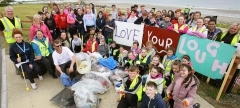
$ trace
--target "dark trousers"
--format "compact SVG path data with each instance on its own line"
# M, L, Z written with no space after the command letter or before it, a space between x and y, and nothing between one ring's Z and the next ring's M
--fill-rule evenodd
M129 107L133 108L137 108L137 104L138 98L136 94L133 94L127 93L126 92L125 97L126 98L122 97L117 107L118 108L128 108Z
M56 28L56 37L58 38L60 35L60 29L58 28Z
M80 35L81 40L83 35L84 37L84 28L77 28L77 33L80 34Z
M58 66L61 68L62 72L66 73L67 68L69 68L71 64L71 61L69 61L65 63ZM70 73L70 77L71 81L75 76L76 78L76 73L75 75L76 69L76 63L74 63L73 69L74 71Z
M147 66L139 66L139 69L140 73L138 73L142 76L147 73L147 72L149 69L149 67Z
M34 61L32 65L33 65L33 69L32 70L29 66L29 63L26 63L22 64L22 68L25 73L27 73L28 78L32 84L33 82L34 84L33 70L39 75L41 76L41 74L42 76L41 71L37 63ZM21 66L18 68L21 69Z
M51 33L53 40L55 40L59 37L56 35L56 30L52 30L54 31Z
M69 32L72 39L73 39L73 34L78 32L75 31L77 30L76 29L75 25L69 24Z
M40 60L37 60L37 63L44 65L50 74L51 75L55 75L55 67L53 61L51 53L49 56L44 57L42 56Z
M112 32L110 32L104 31L104 36L107 44L108 44L108 40L112 34Z
M93 25L91 26L86 26L87 32L84 33L90 33L90 30L89 29L95 26Z

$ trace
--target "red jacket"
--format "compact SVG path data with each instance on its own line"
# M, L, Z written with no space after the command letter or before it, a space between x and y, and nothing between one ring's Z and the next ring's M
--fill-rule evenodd
M55 14L57 15L53 16L54 19L56 24L56 28L59 28L59 14Z
M84 52L88 52L88 51L92 53L92 52L97 52L98 51L98 42L96 41L96 39L93 39L93 41L92 41L89 39L86 44L86 47L82 51ZM92 49L92 44L93 44L93 42L95 42L95 49L94 50ZM93 51L92 50L93 50Z
M128 18L127 19L131 16L131 12L129 13L128 14ZM138 13L135 13L135 16L138 17Z
M59 18L58 25L59 29L62 30L62 28L66 28L67 29L68 28L67 19L67 15L63 13L61 16L61 14L57 15L59 16L58 20Z
M176 19L174 19L171 21L172 25L178 23L178 20Z

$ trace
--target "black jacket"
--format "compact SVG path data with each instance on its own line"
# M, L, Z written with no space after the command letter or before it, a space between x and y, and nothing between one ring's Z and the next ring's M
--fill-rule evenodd
M45 24L46 24L49 30L55 30L56 29L56 25L55 21L53 17L49 17L51 18L45 18L44 23Z
M27 60L28 58L29 60L29 64L33 64L34 60L34 51L31 45L27 42L22 42L23 43L15 43L10 46L10 50L9 55L10 53L10 58L15 64L19 63L17 61L18 56L16 55L19 54L21 58L21 62L23 62ZM18 44L24 51L24 43L25 43L25 53L16 45Z
M107 25L111 27L115 28L115 21L113 20L111 21L107 21L106 24ZM109 32L113 32L113 30L107 27L105 27L104 31Z
M140 17L133 23L136 24L140 24L144 22L145 24L149 24L150 22L150 21L147 17L144 21L142 17Z
M76 23L77 28L83 29L84 28L83 15L84 17L83 13L82 15L77 14L76 17L77 20ZM82 22L80 25L79 21L83 21Z
M105 19L103 18L98 18L96 21L96 26L98 30L101 29L103 30L106 23Z

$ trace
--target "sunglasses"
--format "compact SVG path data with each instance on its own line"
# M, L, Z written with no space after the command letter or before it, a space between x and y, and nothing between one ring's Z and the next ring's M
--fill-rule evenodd
M61 47L63 45L57 45L59 46L54 46L57 47Z

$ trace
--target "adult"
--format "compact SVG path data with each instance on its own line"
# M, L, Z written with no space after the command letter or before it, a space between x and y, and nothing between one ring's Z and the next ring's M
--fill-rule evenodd
M171 21L175 19L174 16L175 18L174 13L172 10L169 10L168 13L170 15L170 19Z
M55 32L55 37L57 37L57 39L60 33L59 24L59 19L60 21L59 16L54 9L53 11L52 9L52 14L51 12L52 18L53 18L55 22L55 27L56 25L55 30L56 28ZM54 40L55 40L54 37L54 36L52 36Z
M10 6L6 6L5 9L6 16L4 16L4 17L0 19L0 36L6 37L5 38L6 41L9 45L10 46L14 43L17 41L12 37L12 30L13 28L17 28L21 29L22 28L21 26L20 19L16 17L14 17L14 11L12 7Z
M197 23L197 25L190 28L187 32L187 34L194 36L196 36L202 38L206 38L207 36L208 31L204 25L203 20L203 18L198 18Z
M96 32L100 32L98 31L103 32L104 27L106 23L106 21L103 17L103 12L100 11L97 16L96 25Z
M58 5L54 3L53 6L53 10L57 13L55 14L59 14L60 13Z
M68 48L67 47L63 47L61 46L62 44L60 40L56 40L53 42L53 46L55 50L52 55L54 63L55 66L57 71L61 74L65 74L67 69L68 68L69 68L70 78L73 79L76 75L75 76L76 66L76 57L72 51Z
M190 20L191 22L194 18L194 12L191 12L189 15L189 17L186 22L186 24L188 24Z
M240 28L240 24L236 23L235 23L231 25L229 29L225 32L224 32L216 38L216 41L223 42L227 44L229 44L233 46L237 46L236 44L240 42L239 39L240 41L239 37L240 38L238 34L239 34Z
M81 35L79 36L83 36L84 34L84 26L83 15L84 17L82 9L78 9L78 14L76 16L76 21L77 33Z
M30 40L31 42L34 38L35 34L38 29L42 30L43 33L45 37L49 39L50 43L51 42L53 41L52 36L49 29L48 28L42 21L39 14L35 14L33 17L33 23L31 27L30 28Z
M35 83L33 75L33 69L38 75L40 80L44 80L43 79L41 72L41 71L38 65L34 60L34 52L30 44L31 43L25 42L23 40L23 34L20 29L14 28L12 31L12 36L16 41L15 43L11 45L9 55L10 53L10 58L18 68L23 70L23 71L27 73L28 79L30 80L32 89L37 89L36 83Z
M89 7L91 11L91 13L96 14L96 12L95 7L93 3L89 3Z
M60 14L57 16L59 17L58 20L59 18L58 25L60 32L65 31L66 32L68 28L67 20L67 16L64 12L62 8L60 10Z
M207 38L211 40L215 40L215 38L219 36L220 34L221 36L222 31L218 28L216 26L216 20L214 19L210 19L209 23L208 21L208 26L207 27L208 31Z
M174 24L178 23L178 19L181 15L181 9L176 9L175 12L174 16L175 15L174 19L172 19L171 23ZM185 19L185 18L184 17L184 19Z
M37 30L35 33L36 37L35 35L34 38L31 43L33 49L35 54L36 61L40 64L44 65L47 69L50 74L53 78L57 78L57 76L55 74L55 70L52 57L53 50L51 45L49 41L45 36L44 38L43 31L41 30Z
M96 18L94 14L93 14L89 8L87 8L87 13L83 16L84 26L85 32L89 33L87 32L89 32L89 28L94 27L95 30L96 28Z
M104 36L107 44L108 44L108 40L113 33L113 32L115 28L115 22L112 18L111 13L108 17L109 20L107 21L105 27L104 32Z
M42 11L44 15L46 12L48 12L48 7L47 6L43 6Z
M166 14L167 13L166 9L163 9L162 12L162 14Z
M141 9L139 13L138 12L138 17L141 17L143 13L149 14L148 13L146 9L145 10L145 5L141 5L140 7Z
M76 16L78 13L78 9L80 9L79 5L78 4L75 6L74 13Z
M119 17L118 19L118 11L116 10L116 6L114 5L112 5L112 11L110 11L110 13L112 17L113 20L116 21L114 20L118 21Z
M131 13L131 15L127 20L128 23L133 23L139 18L136 17L136 13L137 11L136 10L132 10Z
M141 18L140 16L134 23L135 24L149 24L150 22L150 21L147 17L147 13L146 12L142 12Z
M190 21L187 23L190 27L196 26L197 24L197 19L201 17L201 12L200 11L196 11L194 14L194 18Z
M189 27L188 25L184 23L184 22L185 17L184 16L180 16L179 18L178 16L178 23L174 24L170 25L172 26L167 27L168 30L171 30L176 32L177 33L184 34L188 31Z
M210 22L211 17L212 16L205 16L204 19L204 24L207 28L208 25L209 20Z
M56 30L56 24L54 18L49 14L51 13L46 12L46 17L44 21L44 24L46 24L48 28L49 29L52 36L53 40L57 39Z
M71 9L69 14L67 16L67 21L69 30L68 30L72 39L73 39L73 34L77 33L76 32L75 22L76 16L74 13L74 11L75 10Z

